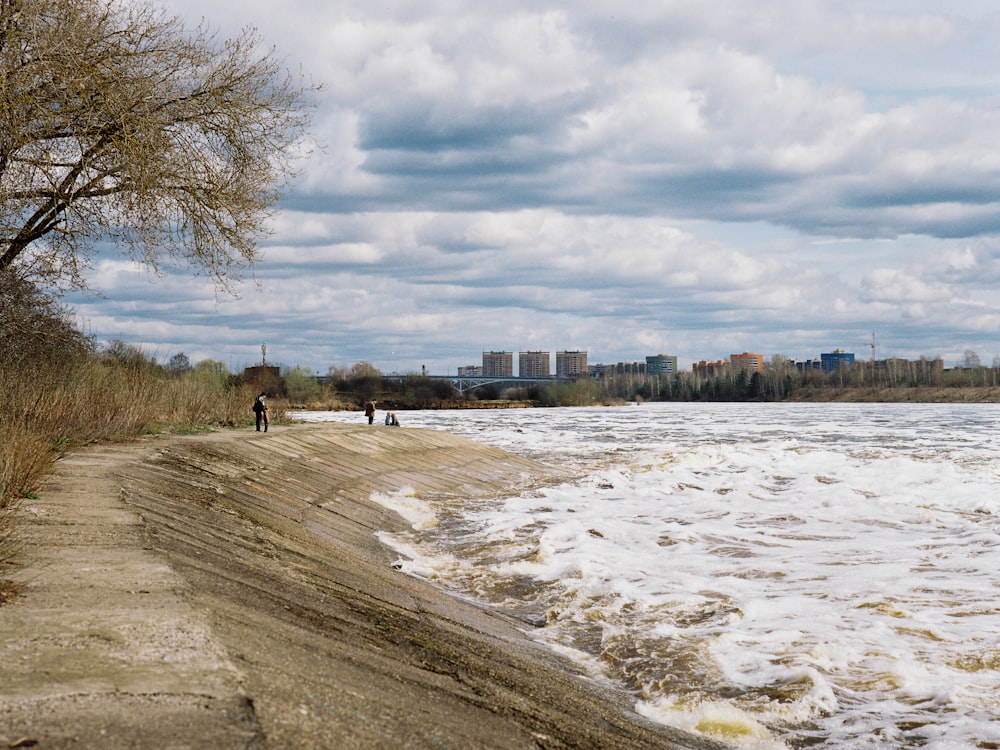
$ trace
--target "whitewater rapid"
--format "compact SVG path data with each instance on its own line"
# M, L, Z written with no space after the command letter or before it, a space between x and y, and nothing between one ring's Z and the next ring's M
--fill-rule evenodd
M399 552L404 570L515 613L536 624L533 636L578 660L596 677L634 690L637 711L650 718L747 748L1000 748L1000 467L993 441L1000 408L994 405L832 404L648 404L608 408L400 412L402 425L448 430L568 469L573 480L494 498L420 497L413 491L379 499L411 520L412 531L384 538ZM362 422L360 413L297 413L301 419Z

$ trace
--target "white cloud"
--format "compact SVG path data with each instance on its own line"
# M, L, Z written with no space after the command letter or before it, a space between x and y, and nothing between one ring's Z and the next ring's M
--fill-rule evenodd
M992 287L1000 278L1000 157L993 142L1000 123L999 12L983 1L851 0L725 0L711 4L656 0L628 3L429 0L384 2L289 0L277 14L268 2L172 0L169 7L233 30L250 23L325 89L318 95L313 151L283 205L257 271L260 286L246 284L239 300L218 297L207 281L173 273L151 282L130 264L101 258L92 279L108 298L84 303L92 325L200 352L220 346L228 357L254 360L264 339L277 358L318 368L364 359L386 369L454 367L476 361L482 348L594 346L594 359L636 359L665 350L686 360L711 359L744 349L803 356L856 343L882 328L887 351L960 357L960 344L993 354L990 325L1000 312Z
M943 288L939 285L933 285L915 277L900 269L887 269L881 268L872 270L862 285L866 292L868 300L895 303L931 302L941 299Z

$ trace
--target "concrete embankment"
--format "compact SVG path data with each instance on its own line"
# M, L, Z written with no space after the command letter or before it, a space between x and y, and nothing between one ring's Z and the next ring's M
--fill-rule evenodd
M0 747L205 748L650 748L714 746L647 722L629 711L629 698L581 678L572 665L534 644L523 632L528 626L455 597L392 568L395 555L376 541L375 531L402 528L404 521L370 499L371 493L412 487L417 493L493 493L545 480L549 470L526 459L436 431L330 424L274 427L270 433L226 432L190 437L154 437L129 445L95 446L64 458L38 495L19 510L17 567L4 573L19 585L20 596L0 609Z

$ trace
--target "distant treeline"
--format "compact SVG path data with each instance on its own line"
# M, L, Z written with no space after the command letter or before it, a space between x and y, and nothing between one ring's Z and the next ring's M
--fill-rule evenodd
M792 363L771 363L758 373L727 368L721 373L708 376L693 372L683 372L672 375L615 375L599 381L605 398L623 398L628 400L671 401L712 401L863 400L961 400L972 388L978 391L977 400L996 400L987 393L1000 385L1000 368L977 365L946 370L928 360L906 361L894 360L887 362L860 362L828 372L813 370L800 371Z
M862 362L827 373L816 370L800 371L790 363L771 363L759 372L727 369L711 377L687 371L670 375L624 374L551 383L509 387L487 384L462 395L448 381L417 375L387 378L366 362L344 370L335 370L322 382L294 371L285 374L282 393L292 405L307 408L360 408L371 399L385 409L431 408L489 408L507 402L540 407L574 406L621 403L628 401L775 401L910 400L915 401L1000 400L1000 368L976 365L946 370L928 360L879 363Z

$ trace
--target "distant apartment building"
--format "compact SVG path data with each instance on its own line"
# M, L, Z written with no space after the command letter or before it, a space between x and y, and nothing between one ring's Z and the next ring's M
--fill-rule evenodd
M512 352L483 352L482 376L486 377L513 377L513 356Z
M822 364L821 360L815 359L808 359L806 360L790 360L790 364L793 364L796 368L798 372L806 372L815 370L818 371L822 369Z
M587 358L587 352L583 351L560 351L556 353L556 376L568 378L584 376L588 374Z
M482 366L474 365L469 366L462 366L458 367L457 372L458 377L478 377L483 375L483 370Z
M663 354L646 356L645 361L646 366L645 369L648 375L676 374L678 370L678 358L675 356Z
M827 353L820 353L822 372L833 372L843 367L850 367L854 364L855 356L853 353L848 353L838 349L833 352Z
M727 372L730 367L730 361L724 360L719 360L712 362L702 360L692 365L692 369L693 373L699 376L708 378L720 376Z
M760 354L745 352L740 354L730 354L730 360L731 366L735 372L744 371L750 373L763 371L765 363L764 356Z
M549 377L551 373L550 360L550 352L536 351L528 351L524 352L519 352L518 359L519 367L518 376L529 378Z
M635 375L642 376L646 374L646 362L642 361L634 362L620 362L613 364L596 364L588 366L590 376L595 379L606 378L625 375Z

